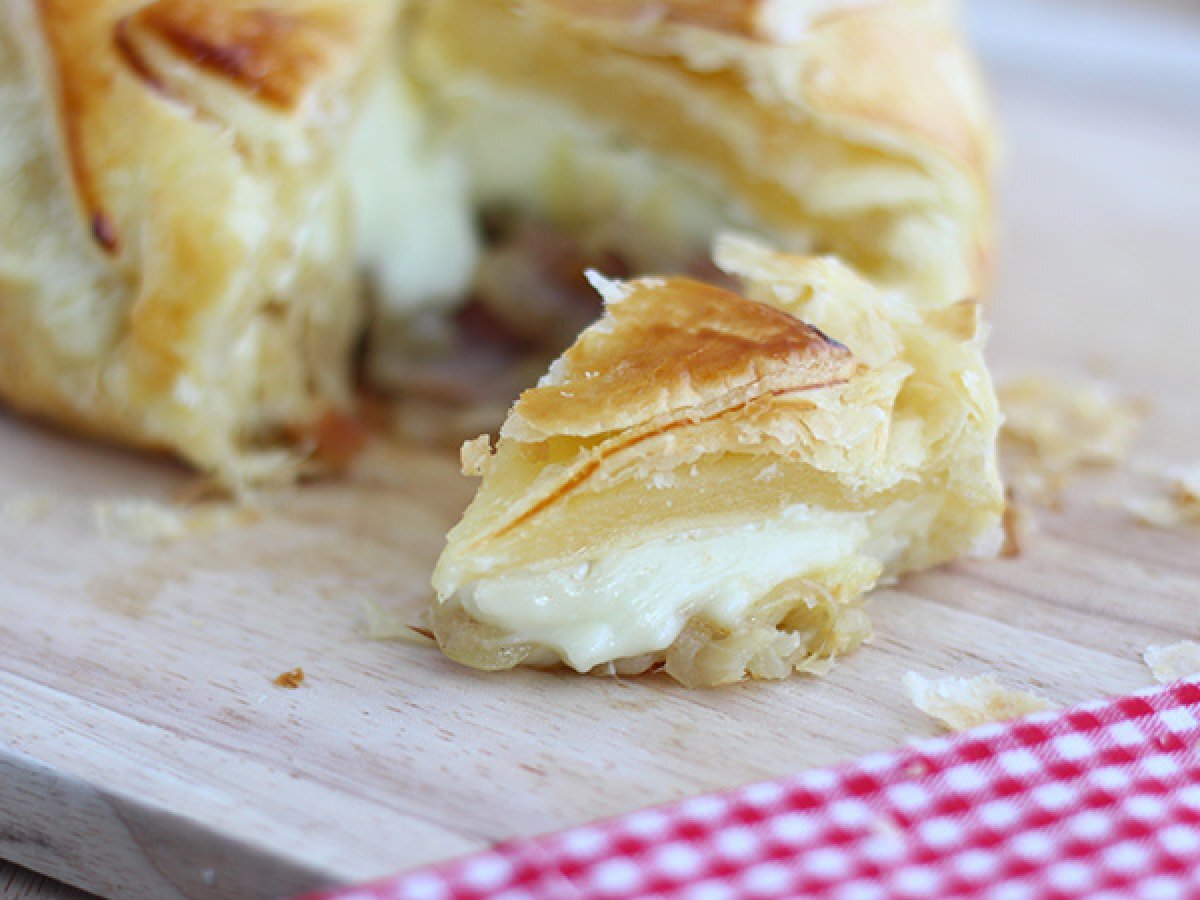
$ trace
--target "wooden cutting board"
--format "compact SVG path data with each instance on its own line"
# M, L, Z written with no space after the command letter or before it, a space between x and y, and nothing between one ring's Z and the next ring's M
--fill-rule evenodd
M366 879L480 848L487 844L890 747L933 728L904 698L899 680L910 669L929 675L992 672L1067 703L1150 683L1139 654L1150 643L1200 637L1200 531L1149 531L1105 500L1128 489L1130 476L1106 475L1078 484L1061 512L1040 514L1041 531L1021 559L957 565L877 593L871 607L877 639L826 676L692 693L660 678L624 681L525 673L486 676L456 667L426 647L369 639L371 616L406 622L426 598L429 569L471 486L445 457L397 449L378 449L351 483L307 487L252 521L164 545L98 533L95 501L171 497L190 477L169 464L80 443L9 418L0 421L0 856L95 891L134 897L269 896L326 883ZM1001 20L980 5L981 45L996 78L1009 149L1000 277L991 310L994 360L1000 373L1030 369L1095 375L1155 405L1136 450L1140 457L1200 461L1200 85L1187 54L1113 55L1101 41L1056 50L1032 5L1014 4ZM1200 47L1195 32L1167 27L1155 33L1175 50ZM308 676L297 690L275 687L273 678L300 665Z

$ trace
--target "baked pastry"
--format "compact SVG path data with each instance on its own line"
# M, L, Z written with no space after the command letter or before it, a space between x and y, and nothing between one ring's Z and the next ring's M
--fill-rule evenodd
M430 111L427 99L409 73L403 38L411 23L401 15L370 75L358 125L351 136L346 163L354 209L354 241L363 275L369 332L367 370L373 381L395 381L392 370L403 372L409 356L439 342L429 340L431 330L437 336L466 298L478 257L479 233L469 196L467 174L460 155L449 146Z
M430 624L442 649L456 660L484 669L563 663L579 671L635 673L660 667L689 686L824 670L831 659L852 649L869 634L861 595L881 579L998 547L1003 498L994 458L998 407L984 362L976 303L931 307L900 292L881 291L834 259L781 255L748 240L726 238L714 254L721 270L744 279L746 296L684 277L593 280L606 300L606 312L512 408L493 454L484 438L464 446L464 470L482 475L482 484L436 566Z
M271 447L293 442L330 410L349 405L350 348L361 326L354 233L344 161L370 79L387 76L378 64L395 10L389 0L13 0L0 5L0 183L5 191L0 236L0 397L20 409L121 441L171 450L235 483L280 471L288 457Z
M920 303L945 306L976 295L985 276L989 243L992 136L977 73L956 26L953 4L940 0L719 0L425 0L411 38L412 64L467 157L474 198L488 222L490 246L476 278L476 291L501 311L524 308L530 272L557 268L545 264L547 233L574 241L576 259L612 271L712 274L707 254L713 235L725 227L762 236L783 249L838 256L874 281L907 288Z
M929 0L818 3L577 0L15 0L0 7L0 176L7 211L0 220L0 398L31 413L126 442L169 449L234 484L285 472L329 411L349 406L352 351L371 311L367 374L376 381L421 387L430 406L470 419L488 404L503 410L514 379L539 368L599 312L579 274L589 262L617 275L657 270L720 278L706 258L711 234L730 223L794 249L837 253L869 277L939 306L973 294L986 267L990 135L979 88L946 4ZM462 151L449 152L443 129Z

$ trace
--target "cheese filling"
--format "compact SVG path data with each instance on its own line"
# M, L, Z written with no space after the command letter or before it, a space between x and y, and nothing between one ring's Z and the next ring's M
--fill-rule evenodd
M557 104L528 96L502 94L466 85L461 87L470 111L458 121L457 136L470 163L473 196L485 208L515 209L572 230L585 241L620 251L635 267L661 270L685 266L698 252L705 253L713 236L727 226L754 232L754 213L730 200L730 192L707 174L684 164L671 162L643 148L624 144L601 128Z
M870 540L867 513L834 513L796 504L766 522L700 530L649 542L612 555L537 572L521 570L478 580L463 587L454 597L474 620L506 628L515 643L531 643L554 649L571 668L586 671L601 663L661 650L672 644L690 618L699 616L720 627L734 627L744 622L753 604L781 583L824 569L854 554Z
M351 137L347 163L361 263L371 277L382 317L401 317L427 307L450 308L465 294L479 249L467 186L467 176L460 161L429 127L417 96L398 71L393 77L379 79L365 103L360 125Z

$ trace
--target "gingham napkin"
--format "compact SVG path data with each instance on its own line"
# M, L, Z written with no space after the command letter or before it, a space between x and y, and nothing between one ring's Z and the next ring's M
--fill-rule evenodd
M309 900L548 900L667 897L701 900L822 896L858 900L883 897L940 898L971 895L998 898L1134 897L1155 898L1200 897L1200 685L1189 680L1136 695L1086 704L1062 713L1040 714L1009 725L984 726L960 736L934 739L835 768L813 770L785 780L760 783L537 838L512 841L475 856L411 872L377 884L311 895Z

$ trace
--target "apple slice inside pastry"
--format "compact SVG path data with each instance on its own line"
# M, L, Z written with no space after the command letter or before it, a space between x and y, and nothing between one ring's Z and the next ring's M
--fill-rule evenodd
M719 241L716 263L744 281L744 295L686 278L642 278L622 283L591 275L607 310L512 408L493 453L485 437L464 445L464 470L483 476L479 492L450 537L435 572L431 624L442 649L459 662L485 669L565 664L578 671L636 673L660 668L687 685L709 685L822 670L870 634L860 599L881 579L995 547L1003 501L995 464L996 402L981 352L977 307L969 302L934 311L876 288L833 259L784 256L742 239Z

